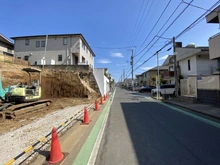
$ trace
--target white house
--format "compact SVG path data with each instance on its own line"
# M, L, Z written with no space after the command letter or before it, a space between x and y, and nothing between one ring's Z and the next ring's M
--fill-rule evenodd
M0 34L0 52L2 55L6 55L13 56L14 50L14 45L9 39L4 36L5 35Z
M82 34L55 34L51 35L41 35L29 36L11 37L14 41L14 45L15 57L23 59L29 61L30 65L88 65L92 68L94 68L94 59L95 55L93 51L85 39Z
M176 47L176 57L177 65L179 65L180 71L179 73L185 78L186 78L189 76L203 76L212 75L212 68L217 65L217 60L210 60L209 57L209 47L196 47L195 44L190 44L185 47Z

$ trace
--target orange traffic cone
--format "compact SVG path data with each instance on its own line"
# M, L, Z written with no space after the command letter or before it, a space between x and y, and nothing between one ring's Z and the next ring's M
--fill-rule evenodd
M95 100L95 110L99 110L99 107L98 102L99 101Z
M100 100L100 104L103 104L103 100L101 96Z
M84 117L83 124L89 124L90 122L88 112L86 106L84 109Z
M52 131L51 147L50 156L49 163L52 164L58 163L60 161L64 158L64 154L61 151L60 145L58 137L56 130L56 128L53 128Z

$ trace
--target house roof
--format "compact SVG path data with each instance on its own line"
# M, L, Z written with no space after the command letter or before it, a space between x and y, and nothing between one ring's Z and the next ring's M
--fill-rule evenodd
M179 61L193 56L200 55L208 55L209 53L209 47L205 46L201 46L199 47L186 47L176 48L176 50L178 53L177 57L176 55L176 60ZM182 53L180 50L182 49ZM179 52L178 50L179 48ZM179 53L181 52L181 54Z
M2 42L12 46L14 46L14 45L9 39L4 36L5 35L0 34L0 42Z
M95 54L91 48L82 34L78 33L79 34L51 34L47 36L50 37L58 37L69 36L80 37L89 49L90 51L93 55L95 58ZM45 39L47 35L34 35L30 36L24 36L12 37L10 38L14 40L19 39L30 38L45 37Z
M220 5L218 6L208 14L206 16L206 22L209 23L219 23L219 19L218 16L219 18Z
M173 58L173 55L168 55L168 56L164 62L163 62L162 66L166 66L166 65L170 64L170 59Z
M150 71L157 71L158 68L156 67L158 66L154 67L142 73L142 74L146 73ZM168 66L159 66L159 70L168 70Z

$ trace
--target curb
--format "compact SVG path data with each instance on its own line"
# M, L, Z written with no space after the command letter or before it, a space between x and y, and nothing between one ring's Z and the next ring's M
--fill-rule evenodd
M214 115L210 114L195 110L191 108L184 106L183 106L179 104L174 103L167 101L161 101L168 104L170 104L175 105L186 109L197 113L200 114L214 118L220 120L220 117L218 117Z

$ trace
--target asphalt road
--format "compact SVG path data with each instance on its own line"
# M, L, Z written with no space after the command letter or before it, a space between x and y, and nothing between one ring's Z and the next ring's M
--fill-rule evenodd
M96 160L96 165L178 165L201 165L205 164L210 165L220 165L220 125L208 119L204 119L194 114L188 114L181 110L182 109L173 108L157 102L149 97L144 97L140 94L131 91L127 91L123 89L117 88L111 107L109 116L98 154Z

